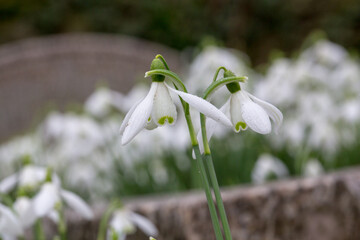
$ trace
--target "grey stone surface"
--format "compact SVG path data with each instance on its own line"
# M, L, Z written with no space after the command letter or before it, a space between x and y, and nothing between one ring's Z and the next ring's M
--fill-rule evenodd
M222 194L227 212L232 233L234 240L352 240L360 240L360 167L326 175L318 178L286 180L260 186L236 187L222 190ZM127 207L146 216L154 222L158 228L160 233L157 240L174 240L187 239L196 240L205 239L210 240L215 238L205 197L202 192L192 192L188 193L166 196L159 196L127 200ZM99 220L104 207L96 208L96 218L94 222L85 222L80 220L72 214L68 215L70 224L69 231L69 239L90 240L95 238ZM145 235L138 233L127 239L147 239Z
M8 137L26 130L33 124L33 120L41 114L45 107L52 105L61 108L71 103L84 101L95 88L98 83L104 83L113 89L125 92L129 90L136 80L143 79L144 72L148 70L152 59L160 52L167 60L172 69L179 70L180 66L179 52L161 45L129 37L116 35L82 34L66 34L25 40L0 46L0 142L8 138Z

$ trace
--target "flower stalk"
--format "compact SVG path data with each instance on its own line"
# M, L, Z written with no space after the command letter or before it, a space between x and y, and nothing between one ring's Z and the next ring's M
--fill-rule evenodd
M179 96L184 110L185 117L188 127L190 137L192 145L195 155L198 169L200 173L203 187L207 200L211 218L215 233L216 239L219 240L223 239L223 233L222 235L219 219L217 214L216 209L212 196L211 189L209 183L208 178L204 164L200 152L198 143L192 121L189 108L189 104L187 103ZM157 74L159 74L170 77L170 78L175 86L187 94L187 89L179 77L174 73L169 70L155 69L157 70L152 70L145 73L145 77L150 76ZM168 67L164 58L160 55L158 55L162 60L167 69Z
M34 239L39 240L46 240L45 235L43 230L42 221L41 219L38 219L35 224L34 227Z
M201 128L202 140L204 149L204 153L203 160L204 161L210 176L211 184L215 195L216 201L218 208L226 240L231 240L232 238L230 229L226 213L216 175L209 146L206 129L206 118L204 114L200 114ZM238 77L234 76L223 78L217 81L217 77L221 69L222 70L226 71L226 67L219 67L216 72L214 76L213 82L208 88L205 92L204 97L205 101L214 91L223 86L228 84L232 84L240 82L244 82L248 77Z

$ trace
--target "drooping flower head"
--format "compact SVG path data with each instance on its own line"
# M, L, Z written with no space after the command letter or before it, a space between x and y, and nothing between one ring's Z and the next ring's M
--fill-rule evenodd
M230 118L234 131L237 132L243 131L249 128L258 133L263 134L269 134L272 129L270 118L273 122L275 132L277 132L283 120L283 116L279 109L271 104L257 98L241 88L240 84L237 82L232 82L225 85L231 94L228 101L219 109ZM207 139L209 140L214 132L217 124L210 119L206 119L206 125ZM224 70L224 78L235 77L234 73L229 70ZM203 152L203 142L201 137L201 133L199 133L198 138L201 152Z
M177 116L177 112L176 107L170 95L170 92L177 94L183 100L200 112L211 118L224 124L231 127L231 123L227 117L213 105L201 98L185 92L184 91L180 91L171 87L165 83L165 76L159 74L151 75L152 83L149 92L145 98L134 105L129 111L125 117L120 129L120 133L122 137L121 141L123 145L128 143L144 128L151 130L159 126L170 125L176 124ZM152 70L163 69L167 69L161 59L155 58L152 62L150 69Z

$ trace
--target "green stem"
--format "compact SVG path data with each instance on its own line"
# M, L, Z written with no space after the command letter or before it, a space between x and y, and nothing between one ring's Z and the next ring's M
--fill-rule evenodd
M161 54L157 54L155 58L156 58L160 59L163 63L166 69L169 70L171 69L169 68L167 63L163 56Z
M224 239L221 231L219 219L217 214L216 209L211 192L207 174L205 168L199 148L198 143L192 122L188 103L184 102L180 97L184 110L185 118L187 123L191 141L196 158L197 163L198 167L201 177L203 186L207 200L211 218L217 240ZM145 77L150 76L155 74L159 74L170 77L176 88L180 88L181 91L188 92L185 86L179 77L174 73L168 70L158 69L156 70L152 70L145 73ZM165 61L160 54L158 57L163 61L166 68L169 69Z
M67 238L67 233L66 235L67 229L67 228L65 220L63 204L61 203L59 203L57 207L59 218L58 227L58 231L61 240L66 240Z
M147 77L153 75L162 75L170 77L171 79L176 85L179 89L185 92L187 92L187 90L185 86L181 80L178 75L173 72L169 70L159 69L155 69L157 70L151 70L145 73L145 77Z
M210 176L211 184L213 188L217 204L225 235L225 239L227 240L231 240L232 238L231 233L226 214L219 187L215 171L213 164L211 155L209 145L207 138L206 125L206 119L205 115L201 114L200 116L202 136L204 149L204 161L208 169L208 171Z
M213 81L214 83L217 79L218 75L221 69L222 70L226 71L227 69L224 67L222 66L217 69L213 79Z
M205 91L204 97L202 98L207 99L210 95L210 94L217 90L219 88L227 84L234 82L244 82L248 79L247 78L246 76L239 77L235 76L233 77L228 77L217 80L212 83Z
M224 231L226 240L231 240L232 238L231 233L224 206L221 194L212 160L210 149L207 137L206 128L206 118L204 114L200 114L201 127L202 135L204 150L204 160L208 170L210 177L212 187L215 195L216 201L218 208ZM205 100L215 91L222 86L234 82L244 82L248 77L229 77L223 78L219 80L216 80L219 72L222 69L226 70L225 68L219 67L215 74L213 83L207 88L204 94L204 98Z
M196 159L201 177L208 204L209 209L212 222L217 240L223 239L223 237L220 226L219 220L213 200L210 187L209 184L206 174L206 172L204 164L202 160L202 157L200 153L199 146L194 144L193 149L195 153Z
M231 240L232 238L230 229L226 213L221 195L214 167L211 155L205 154L203 159L204 159L207 168L210 176L211 184L212 184L216 200L217 205L219 210L220 216L222 223L225 235L225 239L227 240Z
M35 224L34 227L34 236L35 240L45 240L45 236L43 230L42 224L42 220L40 219L38 219Z

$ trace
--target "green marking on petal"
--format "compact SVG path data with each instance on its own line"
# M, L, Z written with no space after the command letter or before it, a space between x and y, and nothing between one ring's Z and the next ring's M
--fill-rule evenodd
M173 117L165 116L161 118L158 120L158 122L160 125L164 125L166 121L170 124L172 124L174 122L174 118Z
M238 122L235 127L236 131L240 131L240 127L243 131L245 129L247 125L246 124L245 122Z
M150 122L151 121L151 117L149 117L147 121Z

